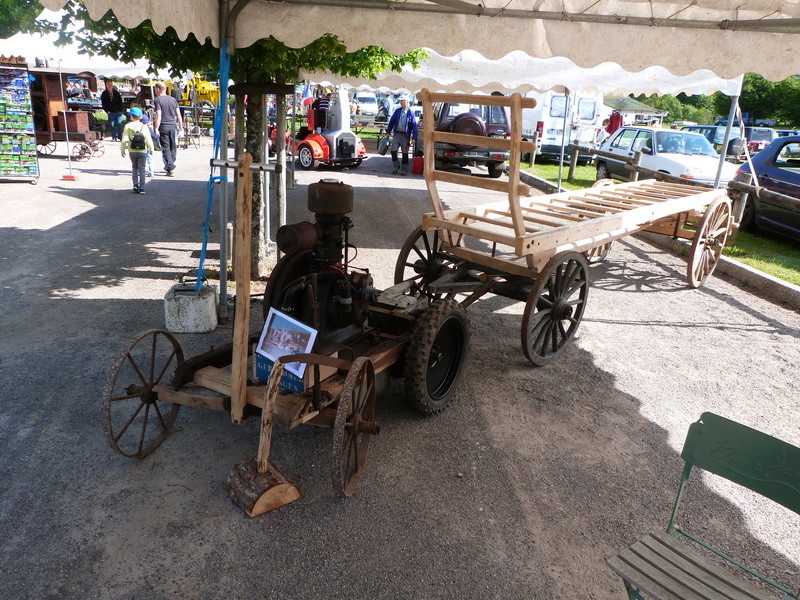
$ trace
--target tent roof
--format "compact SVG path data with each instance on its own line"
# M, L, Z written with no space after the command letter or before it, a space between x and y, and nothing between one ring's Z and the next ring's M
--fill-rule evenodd
M800 73L800 53L796 53L796 33L800 32L800 3L796 0L647 0L353 0L241 0L237 3L218 0L174 0L156 3L151 0L82 0L95 20L112 9L124 26L134 26L150 18L157 33L172 25L182 39L192 32L200 39L210 38L218 46L223 19L220 5L234 5L226 36L232 39L235 47L245 47L270 34L293 47L304 46L326 32L337 34L349 49L377 44L396 54L418 47L429 47L447 56L469 47L490 58L499 58L517 49L539 58L563 56L586 68L609 60L633 72L658 64L679 75L710 67L720 76L731 77L753 70L773 80ZM41 0L45 8L59 10L68 0Z
M451 57L446 57L428 49L430 54L416 69L407 64L401 72L382 74L374 80L367 80L335 76L323 73L303 73L304 78L326 85L348 84L353 87L361 87L384 91L415 91L425 88L440 91L516 91L525 92L533 90L543 91L557 87L566 88L572 91L601 92L607 95L623 96L631 93L640 94L708 94L719 90L730 96L738 95L741 85L741 76L724 80L705 68L685 76L675 76L663 67L650 67L638 72L630 72L613 63L603 63L592 68L581 68L567 58L557 57L547 59L535 58L519 51L513 52L498 60L487 59L475 51L465 50Z
M631 98L610 98L604 100L604 104L615 110L622 112L632 112L656 115L666 115L668 112L656 109Z

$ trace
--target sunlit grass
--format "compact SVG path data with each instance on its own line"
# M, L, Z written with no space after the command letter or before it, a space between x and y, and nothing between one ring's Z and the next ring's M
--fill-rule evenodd
M577 166L575 172L575 176L572 183L566 181L569 169L568 162L564 164L562 174L562 187L568 190L574 190L583 189L589 187L595 182L596 176L596 171L594 166ZM535 163L533 168L528 167L523 163L523 170L553 183L557 183L559 166L557 163L543 163Z
M800 244L776 234L760 231L756 234L741 232L737 234L735 245L725 248L724 254L756 269L796 285L800 285Z

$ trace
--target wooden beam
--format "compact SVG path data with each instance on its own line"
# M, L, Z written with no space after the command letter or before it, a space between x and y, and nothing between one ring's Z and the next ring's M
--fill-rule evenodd
M536 273L524 263L524 259L517 257L510 259L494 256L482 251L462 247L448 246L442 248L448 253L478 264L514 275L518 275L526 277L533 277Z
M510 151L513 144L513 140L509 138L482 136L433 131L432 134L433 141L437 142L454 144L472 146L478 146ZM531 142L520 141L520 146L522 151L531 152L535 152L535 145Z
M431 178L435 181L440 181L495 191L504 192L509 192L510 183L493 179L484 178L475 176L436 170L431 174ZM516 187L517 195L528 195L530 192L530 187L524 184L518 183Z
M440 219L426 215L426 219L427 227L431 229L441 229L447 231L455 232L485 240L502 244L512 248L516 247L516 237L511 235L505 235L494 232L484 230L473 226Z

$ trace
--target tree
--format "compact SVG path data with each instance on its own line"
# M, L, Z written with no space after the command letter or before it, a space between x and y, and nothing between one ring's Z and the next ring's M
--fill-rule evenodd
M61 23L38 22L39 30L59 31L59 43L77 43L80 51L93 55L106 55L126 63L143 58L149 61L151 71L169 68L173 77L190 70L197 72L219 65L219 51L207 40L201 43L191 33L186 40L180 40L173 28L168 28L159 36L148 20L133 28L122 27L111 11L95 22L91 20L87 10L75 0L65 6ZM300 71L327 71L338 75L370 78L383 71L401 69L407 62L416 67L427 54L421 50L414 50L405 55L395 56L374 45L350 52L335 35L326 34L303 48L291 48L272 37L260 41L247 48L237 49L231 60L231 78L236 82L250 84L287 84L297 80ZM254 173L254 183L252 254L252 276L260 279L268 274L267 245L263 231L264 207L261 195L260 174ZM250 95L247 102L245 149L252 154L255 162L263 162L263 98ZM284 140L281 129L285 123L286 98L278 95L278 159L285 161ZM285 197L285 188L277 191L279 202Z
M44 10L42 5L37 0L0 0L0 38L7 38L21 32L30 31L34 24L37 16Z

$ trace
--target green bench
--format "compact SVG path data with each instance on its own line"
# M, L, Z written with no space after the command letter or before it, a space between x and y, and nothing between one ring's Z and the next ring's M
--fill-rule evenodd
M630 599L637 600L651 597L660 600L756 600L782 598L786 600L800 600L800 589L791 589L753 570L695 535L681 528L676 522L683 493L693 467L715 474L750 489L800 514L800 448L709 412L703 413L699 421L691 425L681 455L685 463L672 515L667 530L653 532L607 562L610 568L623 579ZM730 569L708 559L697 550L696 543L730 563L769 585L761 586L746 580ZM690 539L694 544L684 543L681 538Z

